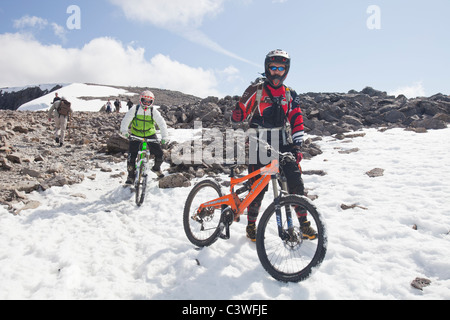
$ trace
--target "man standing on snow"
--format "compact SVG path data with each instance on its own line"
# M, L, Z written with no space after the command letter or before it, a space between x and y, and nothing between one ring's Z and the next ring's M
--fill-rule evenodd
M297 93L283 84L290 70L291 59L287 52L278 49L268 53L265 60L265 78L247 88L233 112L232 121L239 122L249 119L250 127L257 130L259 138L263 137L263 132L269 132L273 136L274 129L279 132L279 152L292 152L295 158L282 165L286 176L290 194L304 195L304 187L300 169L298 165L302 158L302 154L300 150L303 141L304 129L303 118ZM252 241L256 241L256 222L264 195L267 190L267 186L250 205L248 209L248 216L247 237ZM303 235L311 240L316 238L316 232L307 220L307 212L300 208L295 208ZM268 164L260 162L259 150L256 150L258 156L256 164L249 164L249 173L254 172ZM261 176L256 176L251 182L257 181ZM293 133L289 134L288 124L289 124ZM267 141L270 145L272 140L267 137Z
M61 100L60 96L59 98L57 91L55 94L55 98L53 99L53 103L54 103L59 100Z
M119 99L117 98L114 103L115 108L115 112L118 113L120 112L121 107L121 103Z
M128 106L128 110L130 110L133 106L133 101L132 103L131 99L128 99L127 106Z
M150 91L144 91L140 96L140 103L129 110L122 121L120 129L121 134L128 138L131 135L142 138L153 139L157 139L155 124L160 128L162 137L161 144L165 144L168 139L168 132L166 123L154 104L155 98L154 94ZM142 142L130 139L129 144L129 153L127 163L128 177L125 184L133 184L135 177L135 162ZM151 170L157 174L159 178L164 177L163 173L161 171L161 165L163 162L163 151L159 143L149 142L149 151L155 156L155 162L154 166Z
M53 117L55 120L55 127L56 125L55 134L55 139L56 143L59 143L59 146L62 147L64 143L65 136L65 132L67 128L67 125L73 112L71 108L71 104L65 97L61 97L61 99L54 102L48 112L49 122Z

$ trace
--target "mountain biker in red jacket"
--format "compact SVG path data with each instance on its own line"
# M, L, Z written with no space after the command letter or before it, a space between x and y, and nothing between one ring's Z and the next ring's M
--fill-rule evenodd
M233 112L232 121L239 122L249 119L251 128L256 129L259 139L263 138L275 148L274 142L271 138L276 131L279 137L278 144L280 152L292 152L296 160L287 161L282 167L286 176L290 194L304 195L304 186L300 169L298 165L302 159L301 146L303 141L304 129L302 111L299 105L300 101L296 92L287 87L283 84L290 70L291 59L288 53L278 49L268 53L265 60L265 77L247 88ZM250 205L248 209L248 217L247 236L251 241L256 241L256 222L264 195L268 188L266 187ZM316 238L316 232L307 220L307 212L297 207L297 214L303 234L311 240ZM249 164L249 174L263 167L269 163L262 163L259 154L259 150L250 150L250 152L257 152L257 162ZM261 176L256 176L252 182L256 181ZM289 134L289 125L292 130ZM262 132L268 132L264 136Z

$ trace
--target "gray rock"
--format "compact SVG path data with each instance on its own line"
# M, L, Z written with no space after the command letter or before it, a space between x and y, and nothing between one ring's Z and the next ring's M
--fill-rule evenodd
M384 169L379 168L375 168L365 173L367 174L367 175L372 178L377 177L383 176L384 172Z
M189 180L181 173L175 173L170 175L166 176L159 180L159 186L161 189L174 188L182 187L186 187L190 186Z

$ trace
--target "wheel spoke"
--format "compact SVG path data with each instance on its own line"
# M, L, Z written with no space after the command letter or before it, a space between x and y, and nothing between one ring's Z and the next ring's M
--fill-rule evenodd
M216 241L220 233L221 210L212 207L206 208L198 212L200 205L211 200L221 197L220 187L214 182L209 180L205 180L196 185L189 195L185 205L183 221L185 232L189 240L194 244L198 246L206 246L210 245Z
M282 199L283 203L282 212L283 228L287 235L286 210L286 205L301 205L308 210L308 218L311 223L311 227L315 229L318 233L317 240L304 240L302 234L300 224L298 218L293 219L294 228L287 237L280 237L275 212L275 207L272 205L265 211L259 223L257 234L257 245L258 255L263 266L275 279L287 282L297 282L306 279L310 274L313 267L321 263L324 257L326 249L325 244L325 230L319 215L315 207L302 198L297 196L288 196Z

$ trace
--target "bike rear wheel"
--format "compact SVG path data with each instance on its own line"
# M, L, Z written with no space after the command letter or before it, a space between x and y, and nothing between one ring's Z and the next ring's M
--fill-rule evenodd
M215 182L211 180L205 180L196 184L188 196L185 204L183 216L183 224L186 235L190 242L197 246L201 247L210 246L217 240L221 233L220 223L221 223L221 210L210 207L198 212L199 206L203 203L222 197L221 187Z
M259 221L256 238L257 253L261 263L265 270L274 278L279 281L286 282L299 282L308 278L311 274L313 268L319 266L325 257L326 251L327 240L325 228L318 211L309 199L295 195L291 195L280 198L281 215L283 223L283 237L280 237L277 220L275 203L272 203L266 210ZM297 206L304 208L308 213L308 219L317 233L317 238L314 240L305 240L300 229L300 224L294 210ZM292 217L293 227L288 231L286 213L287 209L292 212Z
M142 164L137 171L137 178L135 184L135 201L137 206L139 207L143 204L145 197L146 190L147 184L147 179L148 177L146 173L145 166L146 165Z

